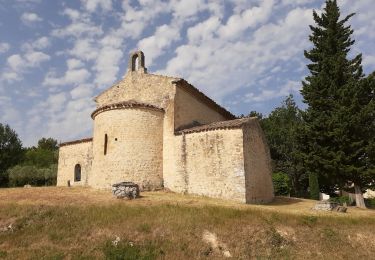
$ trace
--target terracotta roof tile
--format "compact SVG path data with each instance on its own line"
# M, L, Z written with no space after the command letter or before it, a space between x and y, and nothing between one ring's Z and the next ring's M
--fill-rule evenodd
M59 144L59 147L70 145L82 143L86 142L90 142L94 139L92 138L83 138L85 139L73 140L75 141L64 142Z
M247 123L253 120L257 120L257 118L255 117L246 117L248 118L243 118L225 121L221 121L208 124L200 126L198 126L190 128L175 132L176 136L177 135L200 132L204 131L208 131L222 129L227 129L240 128Z
M105 105L98 108L92 112L91 117L94 119L96 115L97 115L102 112L110 110L120 109L127 108L148 108L156 110L164 111L164 109L158 107L150 104L143 103L132 101L124 101L126 102L122 102Z

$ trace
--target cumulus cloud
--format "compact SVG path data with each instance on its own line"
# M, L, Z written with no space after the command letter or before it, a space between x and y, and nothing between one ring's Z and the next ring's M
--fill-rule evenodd
M95 68L97 72L95 82L101 89L108 87L116 80L116 76L119 70L118 64L122 57L123 53L121 50L111 47L103 47L100 51L99 55L96 61Z
M70 96L71 94L72 99L76 99L83 98L91 97L93 93L93 89L91 85L89 84L80 84L80 85L70 91Z
M235 35L230 35L237 38L236 42L227 41L228 35L222 32L226 30L228 23L219 23L220 19L212 17L188 29L188 44L181 45L175 50L176 55L168 62L165 70L159 72L171 75L183 76L220 101L229 94L241 88L247 88L254 91L258 80L264 78L264 73L268 73L280 62L298 62L292 58L302 59L301 51L308 46L308 24L312 22L312 10L297 8L292 10L284 17L276 22L265 22L266 17L270 18L269 15L258 15L259 21L252 21L252 23L258 24L257 29L254 30L250 36L246 36L246 31L237 30ZM268 88L281 88L281 86L264 86ZM264 92L272 95L275 91L268 92ZM253 11L257 7L249 7ZM263 6L266 13L267 8Z
M90 73L87 69L83 68L75 68L70 67L65 73L63 77L58 77L55 72L51 71L47 73L45 78L42 85L49 86L73 85L79 84L84 82L89 78L91 74Z
M164 24L156 29L155 33L151 36L140 40L137 47L147 53L148 64L152 65L154 59L158 57L165 52L167 48L171 46L172 43L180 38L179 29L173 26Z
M23 54L13 54L7 58L7 66L1 75L0 80L9 82L18 81L22 79L22 74L26 72L30 68L38 67L42 63L51 59L49 55L39 51L30 50Z
M15 100L31 100L26 119L17 109L7 112L7 121L13 116L27 126L28 131L19 131L28 144L34 144L38 137L51 136L63 141L91 135L91 122L90 115L95 105L91 98L119 79L126 70L127 54L137 48L145 51L147 67L157 73L183 77L235 113L243 113L252 106L262 112L272 104L277 105L282 97L291 93L298 94L301 80L306 74L306 61L303 56L303 50L310 48L308 37L310 33L308 25L312 23L312 8L321 9L322 0L230 0L226 1L204 0L144 0L115 2L111 0L79 0L80 5L70 9L67 4L62 4L56 14L61 16L57 20L49 19L50 31L37 32L31 39L24 39L17 54L17 46L12 46L12 53L4 58L5 63L0 72L0 92L12 92L12 97L7 104L16 107ZM371 0L352 1L340 0L342 14L357 13L350 22L355 30L356 43L352 53L364 52L364 65L368 70L375 69L375 53L371 39L375 39L375 19ZM26 22L31 25L42 21L36 4L42 0L16 0L19 6L29 3L25 18L34 22ZM34 72L33 77L27 82L28 92L22 89L22 78ZM0 54L10 50L10 43L0 43ZM50 60L50 70L37 69ZM0 100L0 110L8 108ZM42 78L41 82L33 82L33 78ZM40 89L40 84L49 87ZM39 87L29 87L30 83Z
M112 8L112 1L110 0L81 0L83 4L85 9L90 12L93 12L100 8L104 11L110 11Z
M60 28L54 29L51 34L53 36L61 38L66 37L71 37L80 38L84 36L89 36L89 37L101 35L103 34L101 27L94 24L91 20L88 14L79 12L80 11L69 8L63 10L62 14L68 17L71 21L70 25Z
M10 48L10 45L8 43L4 42L0 42L0 54L3 53L7 52Z
M44 36L35 40L27 42L23 44L22 43L21 49L26 51L29 50L42 50L48 48L51 44L50 38Z
M26 12L21 15L21 21L26 25L28 25L43 21L43 20L38 14L29 12Z
M226 24L219 29L219 33L221 37L226 38L232 39L241 36L241 32L245 31L247 29L255 26L268 20L268 19L271 14L272 9L274 5L274 0L262 0L259 6L256 6L243 11L242 13L232 15L228 20Z

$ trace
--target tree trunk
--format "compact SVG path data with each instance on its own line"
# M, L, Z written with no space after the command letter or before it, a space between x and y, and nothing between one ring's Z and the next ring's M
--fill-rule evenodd
M357 207L362 208L366 208L366 205L365 205L363 196L360 186L356 184L354 184L355 193L356 205Z

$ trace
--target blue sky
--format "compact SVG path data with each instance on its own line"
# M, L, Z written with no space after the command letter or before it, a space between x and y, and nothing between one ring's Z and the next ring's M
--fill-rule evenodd
M312 9L320 10L325 1L303 0L139 0L78 0L60 1L38 0L0 0L0 122L8 124L16 130L25 146L35 145L40 137L53 137L60 141L92 136L92 121L89 114L96 108L92 98L124 76L130 51L141 49L146 55L146 66L150 72L183 77L236 115L254 110L267 114L274 108L290 93L294 95L299 105L303 107L299 92L302 80L307 74L306 66L307 61L303 56L303 50L311 47L308 40L309 30L308 25L312 23ZM351 55L362 52L365 59L363 63L366 74L375 70L375 12L373 0L340 0L339 4L344 15L353 12L358 13L350 22L355 31L356 42Z

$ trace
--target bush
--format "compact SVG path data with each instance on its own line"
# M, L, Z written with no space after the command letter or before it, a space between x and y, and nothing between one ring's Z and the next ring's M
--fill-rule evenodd
M282 172L276 172L278 173L273 173L272 177L274 188L275 195L289 195L291 190L290 184L290 180L288 175Z
M343 205L345 202L347 205L351 205L353 202L350 198L349 196L341 196L337 197L332 197L328 200L332 202L339 203L341 205Z
M9 186L17 187L18 186L23 186L27 184L34 186L42 186L55 185L57 177L57 165L52 165L47 168L38 168L34 166L28 166L30 165L22 166L18 165L13 167L7 171L9 178Z
M365 199L365 203L368 208L375 208L375 198L367 198L369 199Z

